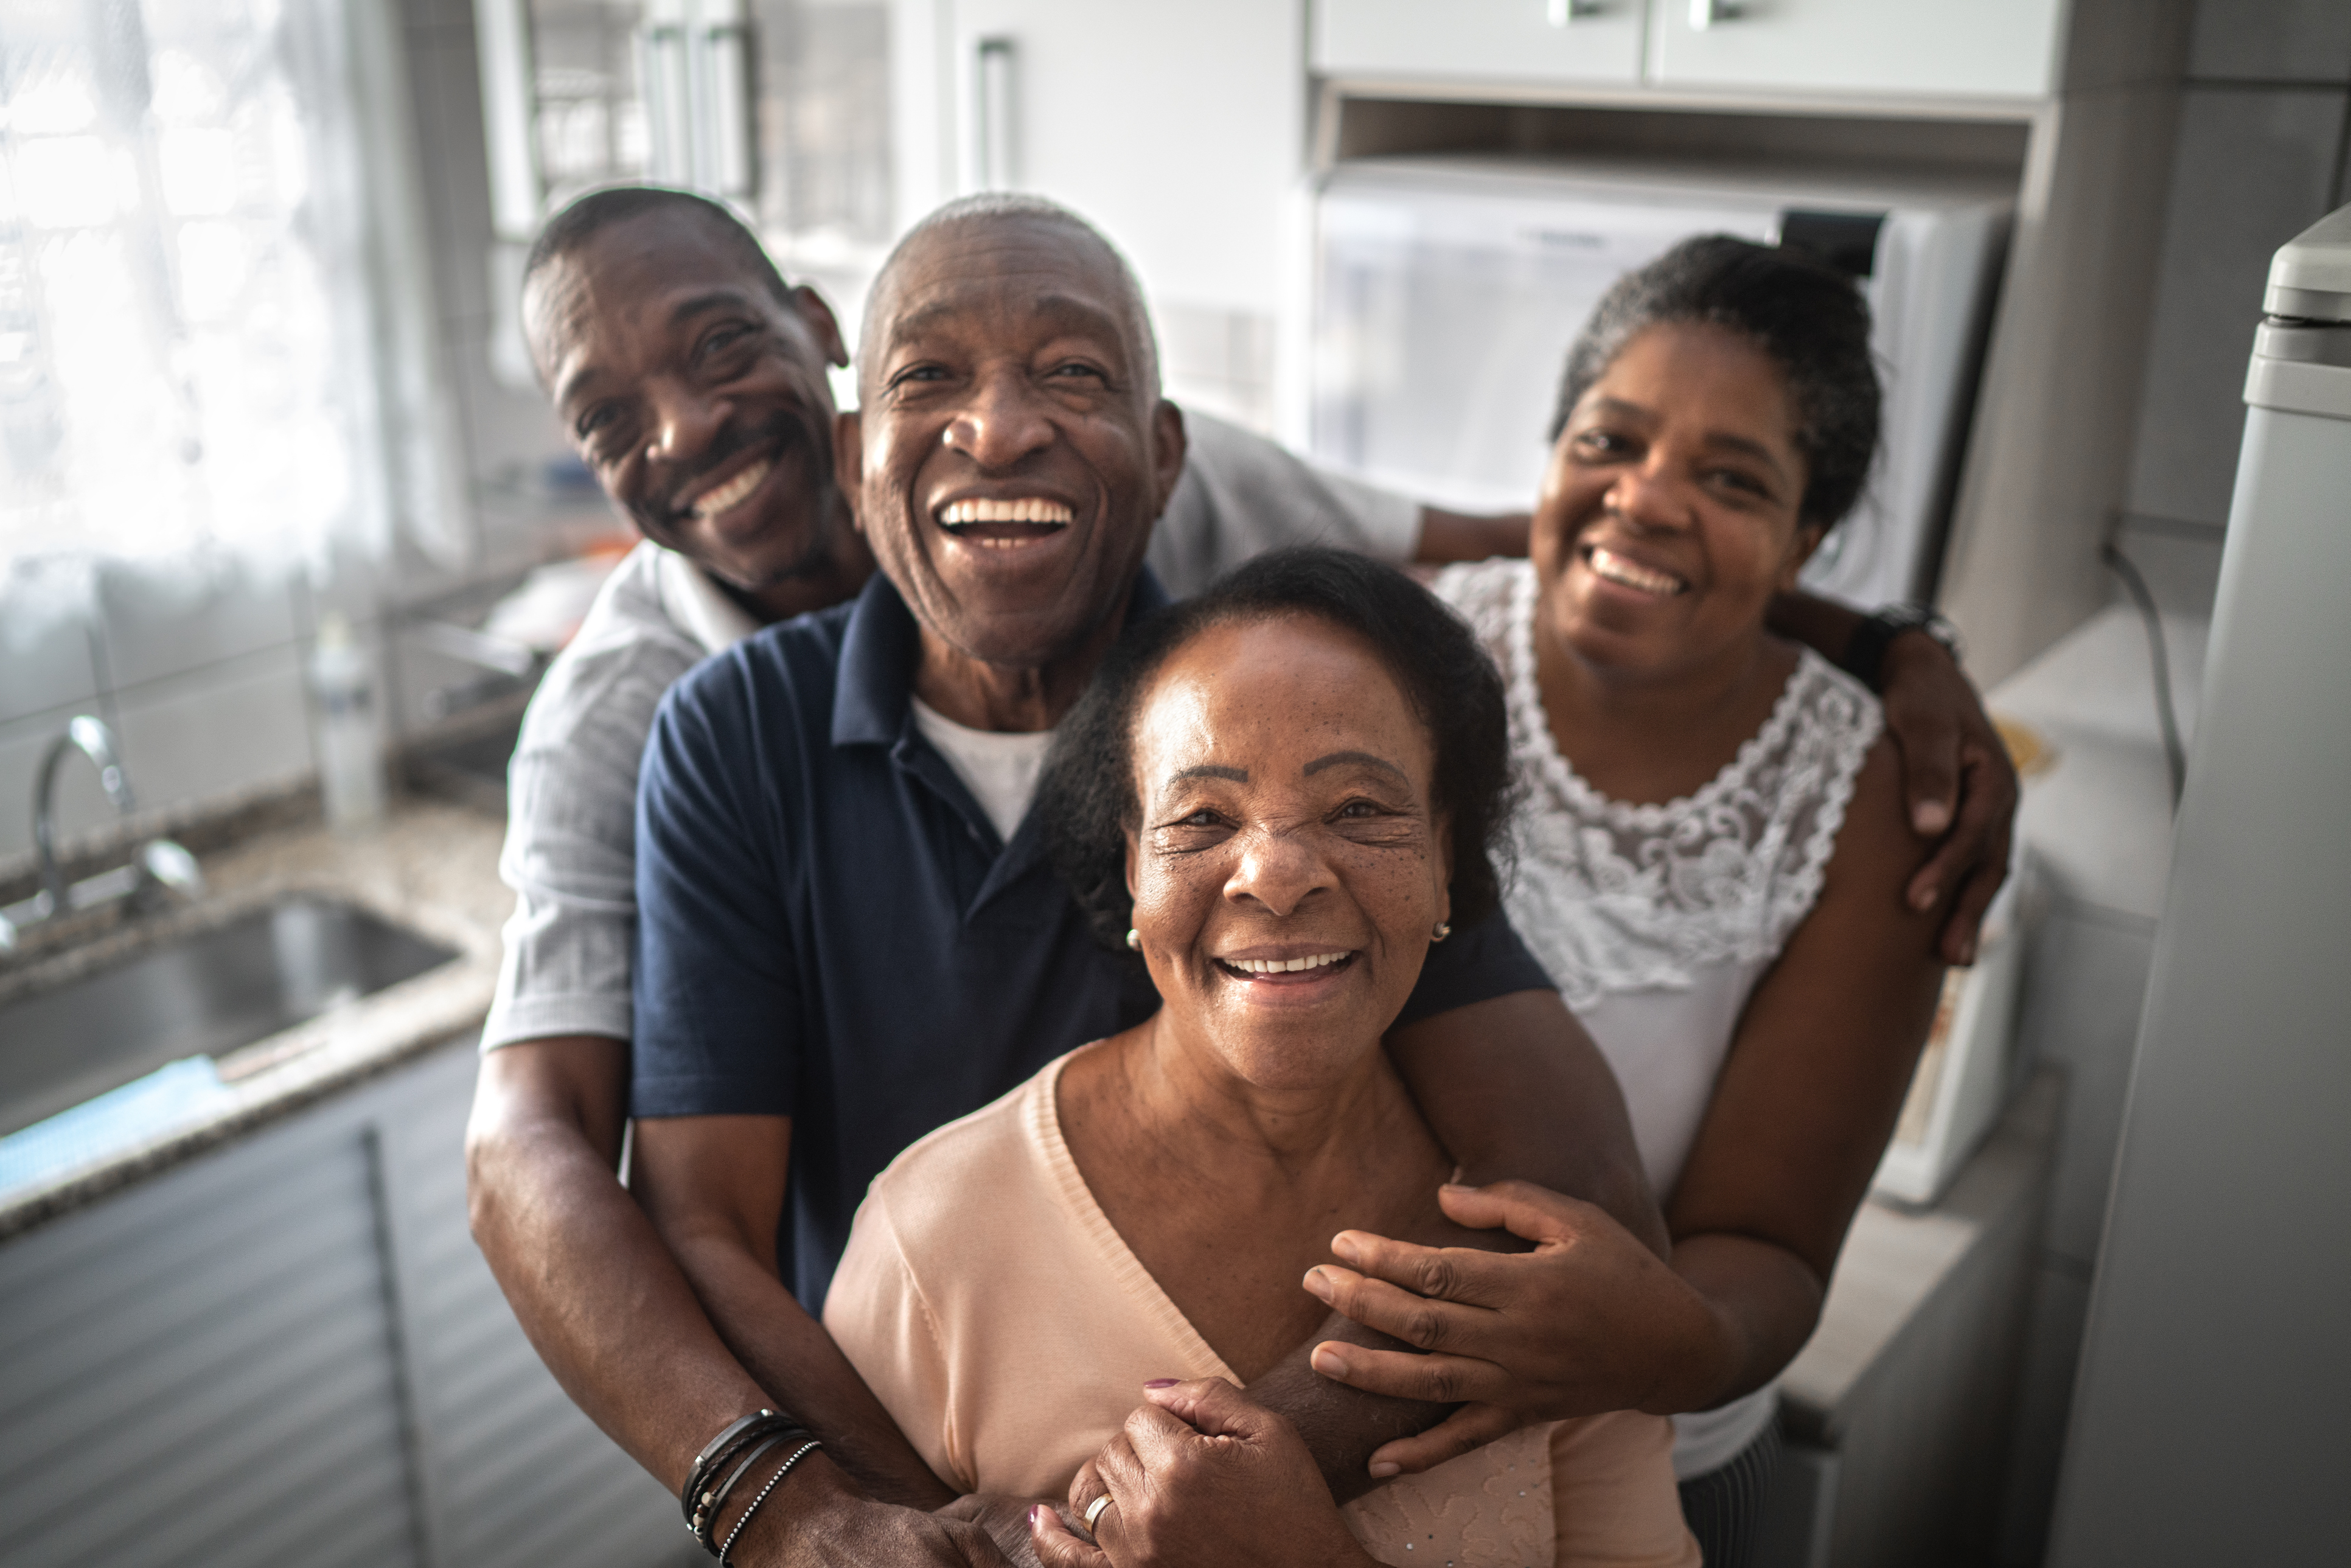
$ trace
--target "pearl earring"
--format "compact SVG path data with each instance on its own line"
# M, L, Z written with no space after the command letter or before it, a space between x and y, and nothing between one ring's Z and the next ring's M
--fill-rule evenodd
M1126 934L1125 942L1129 949L1140 953L1142 946L1142 939L1138 929L1131 928Z
M1432 942L1442 943L1453 933L1449 922L1440 922L1436 926L1432 934Z

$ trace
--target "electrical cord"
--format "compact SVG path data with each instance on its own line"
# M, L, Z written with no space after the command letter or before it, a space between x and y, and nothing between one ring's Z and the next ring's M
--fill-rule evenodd
M2142 618L2148 643L2157 712L2168 769L2173 810L2176 815L2183 792L2186 759L2173 702L2167 646L2157 605L2142 573L2109 536L2099 547L2102 560L2121 582Z

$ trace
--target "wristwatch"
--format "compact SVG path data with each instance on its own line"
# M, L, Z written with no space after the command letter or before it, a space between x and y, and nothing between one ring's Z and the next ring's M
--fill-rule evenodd
M1956 664L1961 661L1962 649L1958 633L1952 624L1929 606L1913 603L1886 606L1863 621L1851 635L1841 666L1875 692L1882 690L1881 676L1886 653L1895 638L1907 632L1919 631L1944 647Z

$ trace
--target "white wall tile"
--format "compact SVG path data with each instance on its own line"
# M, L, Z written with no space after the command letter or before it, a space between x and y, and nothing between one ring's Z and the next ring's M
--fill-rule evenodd
M163 559L108 562L100 570L99 595L109 678L116 690L126 690L293 642L297 631L287 572L300 569L292 563L257 562L231 553L193 552Z
M132 777L141 808L178 805L313 767L308 711L298 649L290 643L186 674L125 690L117 696L123 759Z
M2155 309L2142 391L2127 505L2133 512L2211 523L2225 522L2243 423L2242 385L2270 258L2275 248L2329 211L2344 131L2346 96L2345 92L2191 87L2185 99L2163 235Z
M99 686L90 652L93 578L87 563L55 559L19 559L0 571L0 724L65 706L94 701Z
M2341 0L2197 0L2188 74L2191 78L2351 82L2351 6Z

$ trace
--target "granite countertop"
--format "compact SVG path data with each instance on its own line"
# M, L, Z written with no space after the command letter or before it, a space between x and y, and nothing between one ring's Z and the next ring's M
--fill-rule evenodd
M496 873L504 824L489 815L457 806L409 798L399 801L382 824L356 833L333 833L298 808L244 814L265 824L221 847L199 852L206 893L183 908L144 918L113 922L75 941L33 945L0 975L0 999L51 988L185 936L223 925L290 895L308 894L346 902L456 951L453 960L215 1060L225 1092L189 1122L9 1193L0 1203L0 1239L15 1235L188 1159L478 1027L492 998L500 955L500 928L514 903Z

